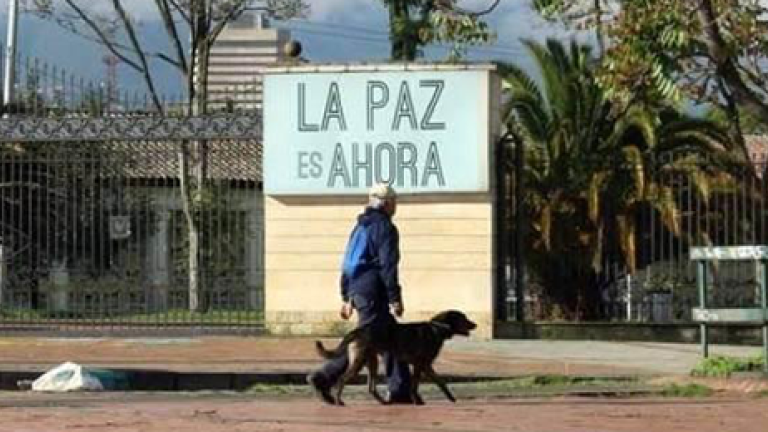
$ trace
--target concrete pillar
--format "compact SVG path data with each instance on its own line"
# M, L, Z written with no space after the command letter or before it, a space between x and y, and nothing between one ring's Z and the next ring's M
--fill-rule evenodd
M49 310L56 312L65 312L69 311L69 274L67 266L66 259L60 261L54 262L50 271L49 280L50 284L49 293Z
M262 206L249 206L246 217L248 230L245 249L246 253L246 303L245 307L250 310L263 310L264 306L264 224Z
M158 212L156 229L146 246L147 249L146 254L148 273L151 289L149 298L151 310L166 310L168 307L169 290L171 278L170 247L169 243L170 239L169 233L170 215L168 211L162 210Z

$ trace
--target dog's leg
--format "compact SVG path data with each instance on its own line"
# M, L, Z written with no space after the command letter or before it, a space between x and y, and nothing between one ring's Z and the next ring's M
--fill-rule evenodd
M368 371L368 388L369 392L379 403L383 404L386 402L383 397L379 394L377 390L378 366L378 354L373 354L368 357L367 367Z
M451 402L455 403L456 399L450 391L444 381L437 374L434 370L431 365L427 365L424 369L424 373L432 379L438 386L444 394Z
M366 364L366 358L365 353L355 353L351 355L351 363L343 375L339 380L336 390L336 404L342 406L344 405L341 397L345 384L352 379L357 376L362 369Z
M411 380L410 394L413 404L418 405L424 405L424 402L419 393L418 390L423 370L422 366L418 365L414 365Z

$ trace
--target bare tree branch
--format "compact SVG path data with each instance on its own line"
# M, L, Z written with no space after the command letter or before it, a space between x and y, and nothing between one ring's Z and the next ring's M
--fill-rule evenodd
M211 46L216 40L226 25L231 20L235 18L244 11L247 1L241 1L241 3L237 5L233 5L231 9L227 13L225 17L218 22L216 26L212 29L209 38Z
M173 18L172 12L168 3L167 0L155 0L156 5L161 16L164 26L174 48L177 59L175 65L180 68L185 77L187 77L189 73L186 57L182 43ZM161 57L173 64L168 57Z
M115 42L111 40L101 27L90 17L72 0L65 0L65 3L76 13L78 18L85 22L88 26L96 35L99 42L103 45L113 54L132 68L139 72L143 72L141 66L124 55L117 50Z
M171 7L172 6L176 13L178 13L187 24L187 25L191 26L191 20L190 16L187 11L178 1L179 0L167 0Z
M141 45L135 32L134 26L123 7L120 0L112 0L113 6L123 24L127 34L136 52L142 66L141 70L148 88L153 104L158 111L162 112L163 108L157 93L145 54L141 49Z

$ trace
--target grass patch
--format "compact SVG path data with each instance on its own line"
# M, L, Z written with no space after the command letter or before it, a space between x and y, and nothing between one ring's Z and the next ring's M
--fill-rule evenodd
M483 380L464 382L450 382L449 387L459 397L485 396L489 395L498 396L555 395L581 391L590 392L599 391L615 392L623 392L644 389L643 384L635 379L622 378L576 377L560 375L537 375L517 378ZM248 389L248 393L259 395L290 395L294 396L311 395L312 391L308 385L290 384L257 384ZM344 396L354 399L367 398L367 386L358 384L345 387ZM443 397L438 387L428 380L421 383L420 392L425 397L439 399ZM380 377L378 387L379 391L383 393L386 387L384 377Z
M574 386L587 387L626 386L628 382L634 382L634 380L593 377L584 377L560 375L536 375L525 377L484 381L457 385L464 385L477 387L496 388L525 389L536 389L556 387L570 387Z
M246 392L251 394L278 395L307 395L313 393L308 385L284 384L255 384L249 388Z
M764 358L761 356L749 358L742 358L722 356L715 356L703 360L691 371L691 375L697 377L721 377L719 378L729 377L736 372L746 372L759 371L763 369L764 362Z
M660 395L667 397L706 397L710 396L715 392L710 388L700 384L693 383L681 385L673 383L663 388Z
M5 308L0 310L0 317L7 319L14 319L18 320L25 319L41 319L45 317L45 315L42 311L30 309L16 308Z

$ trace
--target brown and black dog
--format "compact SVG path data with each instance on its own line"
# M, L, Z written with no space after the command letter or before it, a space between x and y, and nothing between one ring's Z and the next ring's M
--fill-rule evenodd
M469 336L470 332L476 328L476 324L467 318L461 311L449 310L437 314L429 321L403 324L395 323L384 328L366 327L357 328L346 335L338 346L332 350L326 350L320 341L316 341L316 347L319 354L326 359L339 357L348 351L350 365L337 384L335 399L336 405L343 405L341 397L345 384L359 374L363 367L368 366L368 390L380 403L386 403L376 390L376 381L378 365L378 355L386 352L413 366L411 385L411 397L414 404L422 405L424 403L417 391L422 374L426 375L434 381L451 402L456 402L455 398L441 378L437 375L432 366L445 341L456 335Z

